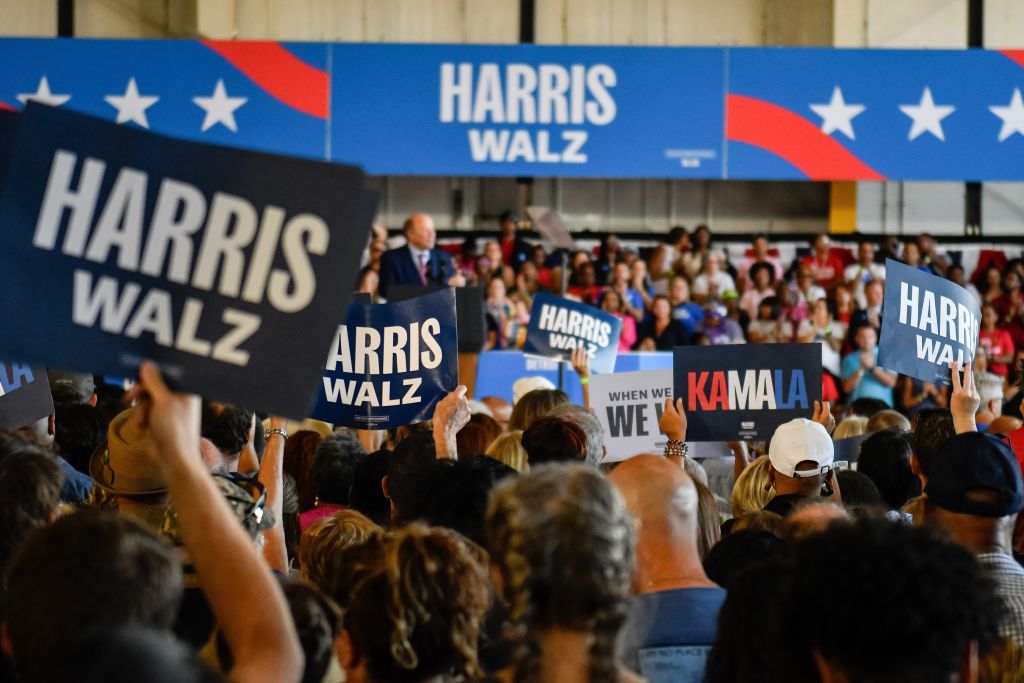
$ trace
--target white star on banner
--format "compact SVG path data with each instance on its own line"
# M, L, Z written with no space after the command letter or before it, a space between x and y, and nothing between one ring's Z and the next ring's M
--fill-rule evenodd
M945 141L941 121L955 111L955 107L948 105L935 105L929 86L925 87L918 105L900 105L899 110L913 120L911 129L908 135L908 140L912 141L925 132L930 132L940 140Z
M35 93L23 93L17 95L17 99L24 105L31 101L36 102L50 106L58 107L68 101L72 97L68 94L54 94L51 92L47 77L43 76L38 85Z
M136 81L133 77L129 80L124 95L109 95L104 97L105 101L117 110L116 123L121 124L128 122L133 122L144 128L149 128L146 110L160 99L156 96L141 96L137 88Z
M847 104L844 100L841 89L835 85L829 104L811 104L809 109L822 118L821 129L826 135L838 130L852 140L855 139L854 131L852 125L852 119L864 111L866 106L855 104Z
M202 133L218 123L223 125L233 132L237 132L237 127L234 116L234 111L247 102L247 98L241 97L229 97L225 89L223 80L219 78L211 97L194 97L192 101L206 112L201 128Z
M1020 133L1024 137L1024 102L1019 88L1015 88L1009 104L1006 106L989 106L991 112L1002 120L1002 126L998 138L999 142L1002 142L1016 133Z

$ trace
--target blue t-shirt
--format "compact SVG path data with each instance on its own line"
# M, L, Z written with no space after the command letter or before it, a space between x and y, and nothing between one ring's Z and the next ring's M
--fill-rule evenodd
M678 589L638 595L631 598L628 619L622 635L622 656L625 665L648 679L649 683L700 683L704 678L707 656L716 639L718 613L727 594L722 588L702 588Z
M848 398L850 402L859 398L876 398L885 402L889 407L893 407L893 389L880 382L872 372L866 371ZM854 351L843 358L841 368L842 379L846 379L855 374L860 367L860 351ZM873 350L875 364L877 365L878 347Z
M691 302L687 302L676 305L673 309L672 314L673 318L682 323L686 329L688 335L692 335L699 324L703 322L704 316L703 308L699 305Z

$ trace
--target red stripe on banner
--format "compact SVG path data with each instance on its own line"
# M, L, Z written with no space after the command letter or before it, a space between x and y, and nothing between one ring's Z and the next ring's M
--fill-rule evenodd
M329 81L327 73L311 66L296 57L278 43L270 41L221 41L203 40L202 43L228 61L266 92L280 101L304 113L322 119L328 116Z
M1024 50L999 50L1000 53L1017 63L1019 66L1024 67Z
M769 102L740 95L728 94L726 110L726 136L728 140L750 144L770 152L790 163L813 180L885 180L885 177L864 163L842 145L809 121L784 108Z
M16 111L18 110L14 107L1 100L0 101L0 110Z

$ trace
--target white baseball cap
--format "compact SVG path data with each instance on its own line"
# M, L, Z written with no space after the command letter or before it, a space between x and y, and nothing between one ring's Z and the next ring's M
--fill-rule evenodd
M797 418L779 426L772 437L769 449L769 460L776 472L788 477L807 477L824 473L832 468L834 457L834 449L832 440L822 425L805 418ZM816 462L816 468L797 470L797 465L805 461Z
M545 377L539 376L531 376L519 379L513 385L513 404L517 403L523 396L532 391L542 389L556 389L555 385Z

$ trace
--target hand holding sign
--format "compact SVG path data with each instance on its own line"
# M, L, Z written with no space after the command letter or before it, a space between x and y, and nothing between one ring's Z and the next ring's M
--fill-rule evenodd
M963 368L963 377L961 382L959 363L953 362L951 366L952 393L950 397L950 409L953 419L955 431L958 434L977 431L976 416L981 400L974 380L972 366L968 363Z
M456 389L449 393L437 403L432 419L433 435L435 444L436 458L445 459L457 460L456 435L469 421L471 417L471 413L466 396L468 388L464 385L459 385Z
M163 468L171 460L199 458L201 403L199 397L194 395L174 393L167 386L157 365L150 361L144 361L139 367L139 381L127 394L128 402L137 401L136 408L133 412L133 419L142 431L148 432L156 446L156 450L138 449L148 456L156 458Z
M812 417L812 421L821 424L830 435L836 427L836 421L830 410L830 402L826 401L814 401L814 411Z
M682 398L673 400L670 398L665 400L665 407L659 422L659 429L670 439L678 441L685 441L686 437L687 423L687 419Z

